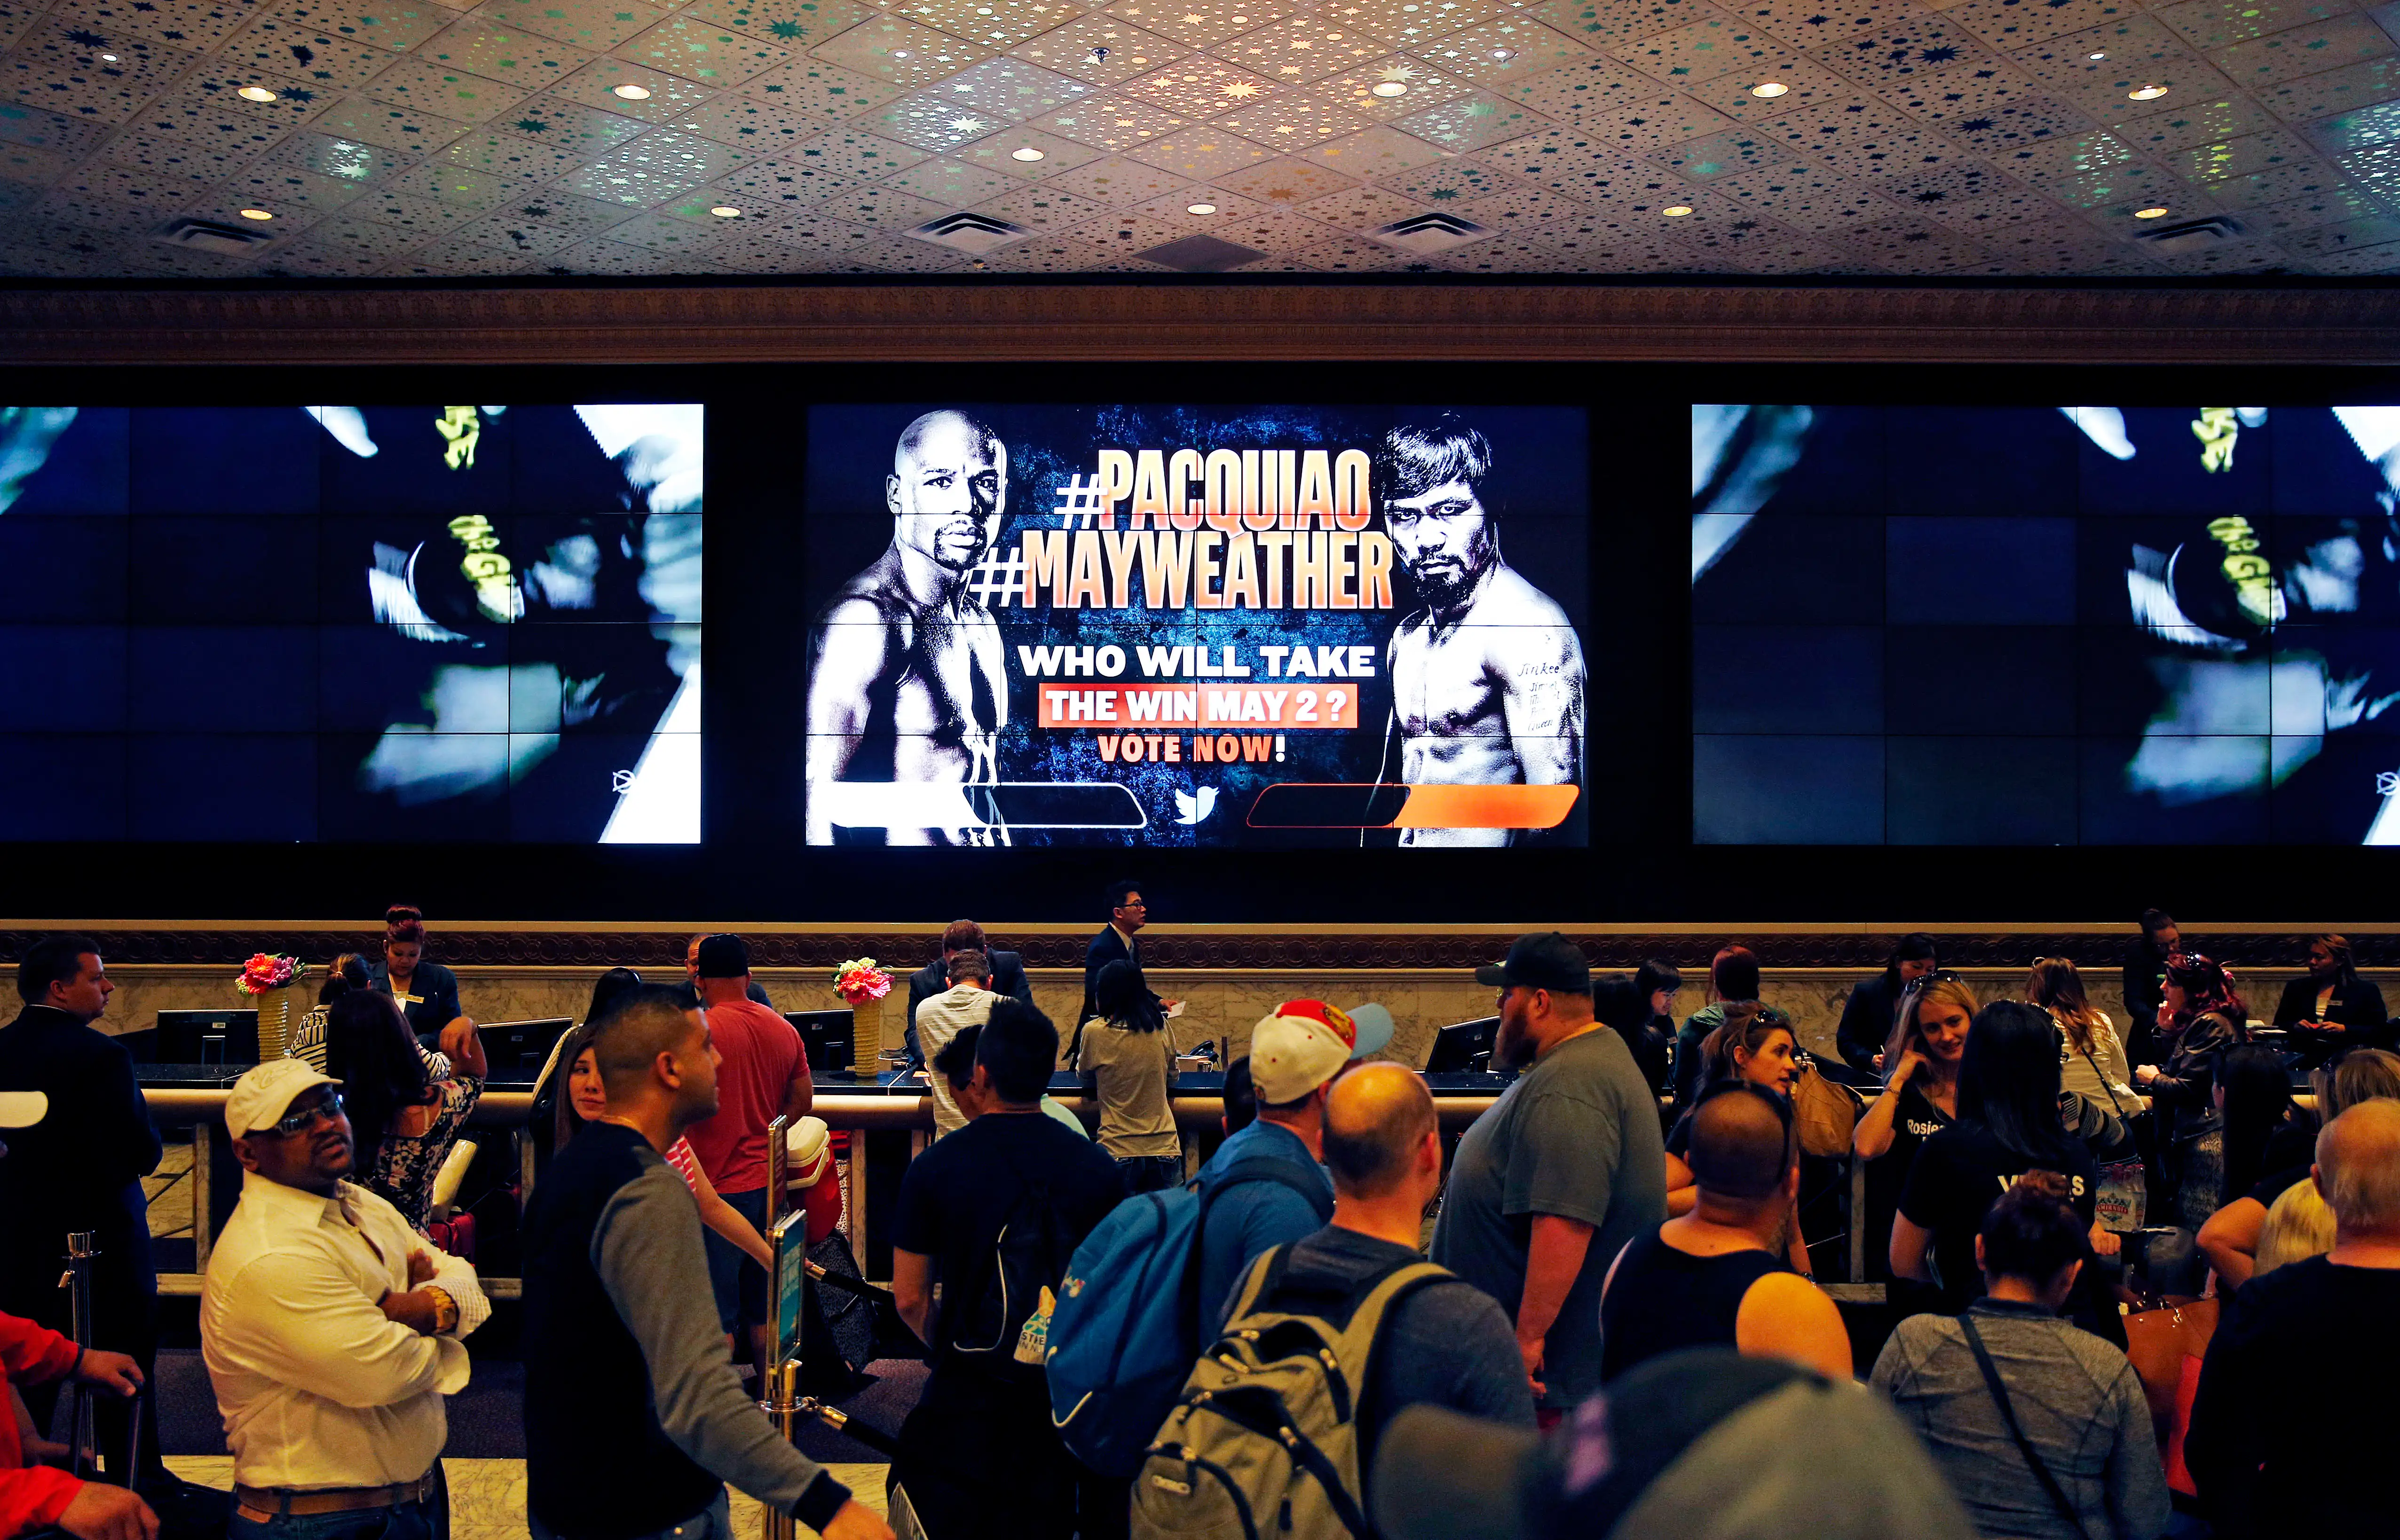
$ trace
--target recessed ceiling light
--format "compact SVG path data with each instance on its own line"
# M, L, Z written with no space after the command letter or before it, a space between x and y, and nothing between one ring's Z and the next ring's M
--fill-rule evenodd
M1682 217L1689 215L1694 212L1693 207L1684 205L1674 205L1664 208L1661 211L1665 217Z
M1203 216L1214 214L1218 211L1217 205L1203 202L1191 204L1187 208L1187 213Z
M247 86L238 89L236 94L244 100L262 103L275 102L278 98L278 93L266 88L255 86Z
M1759 98L1773 99L1788 93L1790 87L1784 83L1769 81L1752 88L1750 94Z
M1381 81L1370 87L1370 94L1382 98L1396 98L1406 93L1408 87L1403 81Z
M1503 48L1491 50L1491 57L1496 61L1505 61L1514 56L1514 50Z
M2166 216L2171 211L2165 207L2151 207L2134 211L2134 218L2144 220L2151 220Z
M2087 59L2091 61L2104 61L2108 57L2105 51L2095 51L2087 55Z
M1038 148L1029 145L1018 148L1011 153L1013 159L1022 162L1037 162L1045 158L1045 152Z
M2145 85L2128 93L2128 99L2140 102L2151 101L2168 95L2169 88L2162 85Z
M262 222L268 221L275 217L270 211L256 208L245 208L239 211L239 216L249 220Z
M632 84L625 84L611 89L611 94L624 100L638 101L649 99L652 93L647 87Z
M897 60L903 60L910 56L907 50L894 50L891 56Z
M114 62L119 61L119 56L114 53L102 53L97 56L103 61Z
M736 207L720 205L711 208L709 211L713 216L725 219L741 217L743 211Z

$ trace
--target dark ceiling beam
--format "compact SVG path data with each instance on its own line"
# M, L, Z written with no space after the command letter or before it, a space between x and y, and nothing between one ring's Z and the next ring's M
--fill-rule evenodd
M2284 287L1892 287L1339 283L1083 283L274 289L0 289L0 360L18 364L596 362L877 361L1394 360L2389 364L2400 361L2400 288L2339 284Z

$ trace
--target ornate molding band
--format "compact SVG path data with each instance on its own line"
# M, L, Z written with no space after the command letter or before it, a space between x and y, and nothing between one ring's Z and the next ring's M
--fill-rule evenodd
M210 363L263 356L281 363L672 362L850 361L1309 360L2063 361L2367 363L2400 361L2400 291L2366 282L2020 287L1492 282L894 282L270 289L18 286L0 293L0 358L20 363Z
M1305 935L1213 930L1204 934L1161 933L1144 939L1148 964L1159 970L1260 969L1294 972L1338 970L1471 970L1505 952L1505 939L1453 932ZM1673 962L1689 974L1703 974L1717 947L1739 939L1769 968L1822 968L1871 972L1882 966L1898 933L1654 934L1585 932L1568 928L1599 967L1630 968L1650 957ZM450 965L602 969L620 964L647 970L680 968L687 933L488 929L439 931L431 953ZM235 967L256 950L290 951L318 964L345 950L375 954L380 932L101 929L90 932L109 963ZM831 967L848 959L872 955L890 966L913 968L932 957L937 934L913 928L804 933L748 932L754 963L762 968ZM1964 968L2022 968L2038 956L2066 956L2086 969L2116 969L2123 960L2122 934L2029 930L1942 935L1943 962ZM2206 954L2239 968L2298 968L2304 961L2307 941L2301 934L2193 933L2189 941ZM1079 968L1088 938L1080 934L1012 933L993 926L993 939L1038 968ZM2400 967L2400 934L2353 934L2356 960L2362 966ZM0 956L17 957L41 932L0 930Z

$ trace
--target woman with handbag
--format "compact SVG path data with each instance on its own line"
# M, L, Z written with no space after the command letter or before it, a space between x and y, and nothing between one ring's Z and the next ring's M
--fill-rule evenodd
M2215 1108L2214 1086L2224 1052L2248 1041L2247 1010L2228 971L2202 955L2187 953L2169 959L2162 1003L2158 1017L2159 1038L2166 1056L2162 1065L2140 1065L2134 1070L2136 1086L2151 1095L2154 1110L2162 1113L2162 1153L2172 1150L2166 1173L2177 1212L2195 1232L2220 1204L2225 1193L2221 1128Z
M2039 1168L2025 1173L1989 1207L1973 1243L1983 1293L1961 1316L1918 1315L1902 1321L1877 1358L1870 1379L1918 1435L1966 1506L1979 1534L2083 1540L2154 1540L2173 1518L2144 1388L2121 1352L2058 1318L2085 1262L2084 1225L2072 1202L2071 1178Z
M2059 1025L2063 1037L2061 1074L2063 1089L2109 1106L2120 1119L2128 1122L2148 1108L2148 1101L2132 1087L2133 1070L2111 1018L2092 1006L2076 965L2065 958L2039 958L2033 964L2025 998L2045 1009Z
M1753 1001L1726 1005L1722 1023L1701 1042L1699 1089L1719 1082L1739 1079L1769 1091L1789 1102L1802 1071L1795 1033L1788 1015ZM1687 1111L1666 1139L1666 1180L1670 1219L1690 1213L1698 1203L1698 1182L1687 1162L1692 1114ZM1804 1277L1814 1276L1794 1201L1786 1224L1785 1249L1791 1267ZM1803 1188L1808 1186L1804 1156Z
M1979 1004L1968 985L1955 974L1937 973L1916 983L1903 999L1901 1014L1881 1056L1886 1069L1884 1092L1865 1110L1853 1133L1853 1158L1867 1162L1865 1192L1865 1249L1870 1281L1889 1281L1888 1249L1892 1222L1911 1164L1923 1141L1957 1119L1958 1074L1969 1029Z

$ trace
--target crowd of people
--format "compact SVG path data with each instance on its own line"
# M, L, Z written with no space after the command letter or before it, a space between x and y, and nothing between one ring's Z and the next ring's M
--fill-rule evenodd
M1460 1138L1445 1138L1425 1077L1377 1056L1384 1039L1321 1000L1278 1004L1226 1073L1221 1143L1197 1162L1174 1114L1175 1012L1142 974L1140 890L1120 883L1088 960L1082 1016L1066 1034L1032 1003L1022 962L960 920L908 991L936 1127L899 1184L889 1294L929 1364L877 1512L762 1418L745 1381L768 1354L769 1139L811 1113L815 1087L798 1031L764 1001L741 936L696 936L672 986L612 968L553 1057L552 1147L523 1215L527 1521L537 1540L718 1540L730 1485L839 1540L1245 1533L1432 1534L1428 1518L1480 1504L1485 1533L1557 1533L1561 1516L1686 1501L1727 1431L1795 1412L1884 1448L1870 1458L1828 1448L1812 1487L1761 1459L1719 1480L1843 1506L1846 1533L2149 1538L2368 1531L2381 1513L2382 1379L2400 1355L2374 1328L2400 1301L2400 1067L2380 996L2329 934L2268 1022L2253 1021L2234 978L2151 910L2126 961L2123 1027L2094 1006L2071 960L2038 958L2013 998L1985 1000L1918 934L1849 993L1829 1056L1811 1056L1744 947L1716 954L1702 1005L1677 1024L1670 966L1604 977L1560 934L1523 935L1476 978L1494 992L1492 1065L1512 1078ZM242 1073L224 1110L243 1187L207 1259L198 1335L236 1469L226 1507L164 1475L149 1400L157 1316L141 1184L161 1152L123 1047L92 1029L112 989L95 943L54 936L20 960L21 1015L0 1034L0 1538L54 1526L82 1540L443 1540L445 1411L472 1370L465 1342L494 1309L432 1197L489 1071L479 1031L409 909L389 915L384 959L337 958L290 1053ZM2216 1322L2177 1385L2147 1379L2132 1329L2160 1296ZM76 1381L97 1397L108 1483L56 1468L52 1404ZM98 1232L89 1347L65 1336L55 1236ZM1847 1315L1814 1275L1849 1242L1853 1226L1888 1309ZM833 1230L842 1197L826 1158L793 1184L812 1240ZM1603 1499L1575 1465L1614 1443L1643 1453L1640 1481ZM1061 1069L1081 1080L1093 1128L1048 1095ZM1823 1147L1829 1105L1848 1147Z

